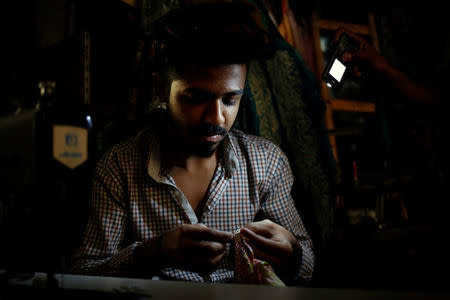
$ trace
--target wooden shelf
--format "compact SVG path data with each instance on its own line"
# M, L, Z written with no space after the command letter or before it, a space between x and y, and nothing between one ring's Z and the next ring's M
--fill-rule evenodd
M329 31L334 31L341 27L345 27L358 34L363 35L370 35L371 33L369 26L365 25L356 24L329 20L321 19L317 19L318 23L317 24L320 29L331 30Z
M329 101L332 110L335 111L358 112L356 113L375 113L375 109L376 109L375 103L370 102L366 101L346 100L344 99L332 99Z
M379 49L377 33L375 26L374 14L371 12L368 13L368 20L367 24L356 24L348 22L337 21L328 19L322 19L316 14L318 13L313 11L311 21L315 55L316 59L316 74L321 83L321 96L325 101L327 105L327 108L324 119L329 135L330 145L331 145L336 162L339 163L336 138L335 134L341 131L334 126L333 111L361 113L375 113L376 107L374 103L367 101L359 101L343 99L337 99L332 97L328 87L321 79L322 72L325 66L321 46L321 30L335 31L341 27L345 27L359 35L370 37L372 43L377 50Z

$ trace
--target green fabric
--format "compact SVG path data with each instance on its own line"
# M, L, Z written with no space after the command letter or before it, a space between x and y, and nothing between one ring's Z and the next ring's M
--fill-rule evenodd
M265 137L281 147L288 157L294 174L294 199L307 226L321 242L329 240L333 230L333 211L330 194L330 183L334 177L335 164L328 138L323 122L323 117L326 107L324 102L320 97L320 89L316 78L303 61L298 52L282 38L276 38L275 43L277 50L272 58L264 61L258 60L251 61L246 86L246 93L242 101L237 126L245 132Z

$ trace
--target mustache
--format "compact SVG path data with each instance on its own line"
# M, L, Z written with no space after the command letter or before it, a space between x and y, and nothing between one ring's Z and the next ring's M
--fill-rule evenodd
M223 135L227 134L227 130L219 126L214 125L210 123L204 123L192 129L191 133L196 136L205 136L220 135L225 136Z

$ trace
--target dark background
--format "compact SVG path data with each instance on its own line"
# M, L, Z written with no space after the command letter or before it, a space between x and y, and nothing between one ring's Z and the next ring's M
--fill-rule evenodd
M445 275L439 275L448 265L446 241L448 235L446 221L448 208L446 190L446 153L442 142L448 134L444 129L448 105L436 106L415 106L395 91L379 86L384 92L377 105L377 114L357 116L343 113L335 115L336 126L362 128L362 134L338 136L340 161L343 172L348 174L351 161L358 159L362 178L375 181L391 173L404 180L388 186L395 200L387 204L388 223L378 224L367 218L356 224L349 224L347 212L336 207L336 236L319 257L319 268L313 286L397 289L446 289ZM82 103L82 32L89 32L91 39L91 82L89 112L95 122L91 134L96 141L91 149L91 160L81 184L85 184L95 162L109 146L134 133L141 122L150 97L149 84L138 62L137 51L142 48L145 31L142 2L133 7L121 1L43 0L26 2L8 1L2 8L3 35L2 40L3 92L0 102L0 115L5 116L34 107L39 97L38 81L55 81L57 85L57 101L64 103ZM416 80L444 93L448 78L450 47L449 25L445 7L436 1L409 3L386 1L354 1L291 1L291 6L297 17L309 22L313 10L322 18L355 23L366 23L368 10L375 13L381 51L390 63ZM373 207L377 193L342 186L347 200L345 209ZM398 199L400 195L408 211L408 219L401 216ZM82 221L67 232L76 232L71 243L77 244ZM86 187L71 195L85 201L89 192ZM377 173L381 162L386 168L383 174Z

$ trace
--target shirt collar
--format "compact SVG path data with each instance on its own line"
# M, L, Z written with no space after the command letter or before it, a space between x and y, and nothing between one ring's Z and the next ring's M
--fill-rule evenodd
M164 172L162 168L161 153L161 142L160 133L153 132L152 136L150 140L150 144L147 162L148 175L156 181L161 183L166 181L166 177ZM225 169L225 174L227 178L231 178L232 175L238 167L239 163L235 147L229 133L225 135L225 136L222 142L222 157L223 165Z
M158 182L162 182L166 178L162 174L161 150L160 135L155 132L152 132L147 163L148 173L151 178Z
M236 150L229 132L224 138L222 144L223 145L222 149L223 149L222 156L226 173L226 177L230 178L235 171L238 167L239 166L239 162L237 156Z

